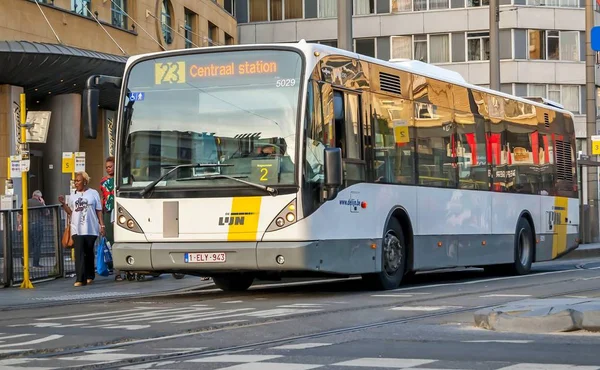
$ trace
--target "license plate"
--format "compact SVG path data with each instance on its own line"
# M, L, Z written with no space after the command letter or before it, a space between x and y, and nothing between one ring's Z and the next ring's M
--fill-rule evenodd
M226 262L226 253L185 253L184 258L184 263L222 263Z

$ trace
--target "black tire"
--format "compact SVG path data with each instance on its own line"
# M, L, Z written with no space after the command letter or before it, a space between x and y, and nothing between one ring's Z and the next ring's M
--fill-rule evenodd
M235 292L246 291L252 284L254 280L254 276L247 274L229 274L225 275L213 276L212 278L215 285L222 290L228 292Z
M185 276L185 274L178 273L174 273L172 274L173 278L174 278L178 280L183 279Z
M390 218L383 237L381 248L382 261L381 262L382 270L378 273L363 275L363 278L370 288L378 290L388 290L398 288L402 281L406 272L407 249L401 225L395 218Z
M525 275L530 273L535 251L535 245L533 231L529 222L524 218L520 218L517 224L514 239L514 262L510 264L487 266L485 267L485 271L493 274L510 275Z

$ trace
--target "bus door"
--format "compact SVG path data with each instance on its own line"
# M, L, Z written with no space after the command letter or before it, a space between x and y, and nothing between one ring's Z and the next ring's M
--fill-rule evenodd
M333 146L341 148L343 161L345 187L365 181L366 172L363 152L361 102L361 95L358 93L339 90L333 90L333 113L334 111L332 126L333 130Z

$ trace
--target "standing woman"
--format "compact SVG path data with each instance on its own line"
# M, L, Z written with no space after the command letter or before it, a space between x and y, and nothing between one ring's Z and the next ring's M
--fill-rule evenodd
M76 190L75 194L69 197L68 206L65 202L65 197L61 195L58 199L66 213L71 216L70 226L74 244L75 253L76 275L77 278L74 286L78 287L92 283L95 277L94 254L94 244L99 234L104 235L105 228L102 216L102 206L98 192L96 190L88 188L90 177L86 172L78 172L75 176L75 186Z
M105 167L107 175L100 180L100 193L103 211L103 219L105 227L105 236L108 242L110 242L111 246L114 244L113 225L114 219L114 157L110 156L105 160ZM119 281L123 280L120 271L115 271L115 280Z

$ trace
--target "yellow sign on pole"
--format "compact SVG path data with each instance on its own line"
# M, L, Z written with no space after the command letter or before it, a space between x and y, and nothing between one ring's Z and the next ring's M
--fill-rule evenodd
M395 142L399 144L400 143L406 143L410 142L409 129L408 124L405 120L402 120L398 121L394 121L394 125L393 130Z
M593 135L591 136L592 146L592 155L600 155L600 135Z
M74 172L75 167L74 156L72 152L63 152L62 155L62 173L66 173L70 174Z

